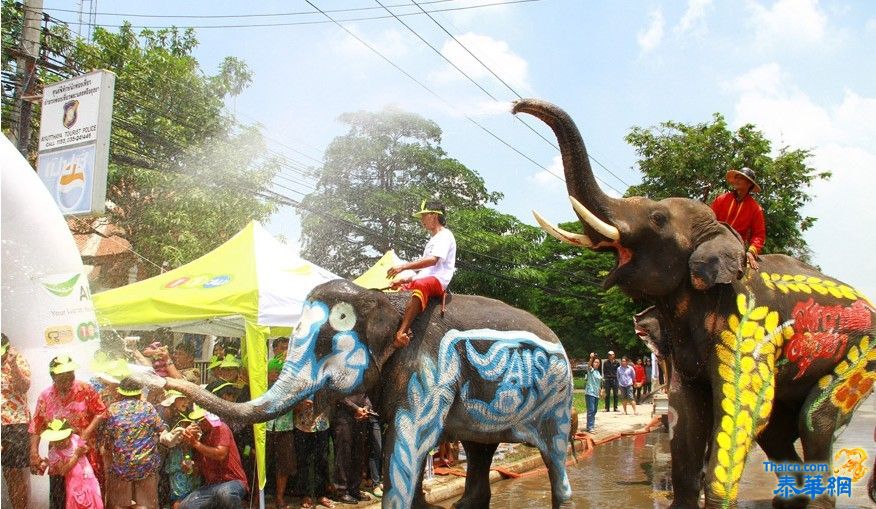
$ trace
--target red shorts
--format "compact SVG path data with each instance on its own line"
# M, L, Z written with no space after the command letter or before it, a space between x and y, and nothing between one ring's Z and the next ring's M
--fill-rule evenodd
M444 290L439 280L433 276L429 276L409 282L405 285L405 289L412 291L414 297L418 298L420 300L422 310L425 310L428 300L432 297L440 297L444 295Z

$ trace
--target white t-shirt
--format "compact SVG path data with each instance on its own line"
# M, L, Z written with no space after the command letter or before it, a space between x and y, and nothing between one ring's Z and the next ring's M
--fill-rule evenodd
M450 282L455 271L456 245L455 237L449 229L445 227L433 236L430 239L424 248L423 257L428 257L437 256L439 259L436 264L422 269L415 275L414 279L421 279L429 276L433 276L437 278L441 284L443 289L446 289Z

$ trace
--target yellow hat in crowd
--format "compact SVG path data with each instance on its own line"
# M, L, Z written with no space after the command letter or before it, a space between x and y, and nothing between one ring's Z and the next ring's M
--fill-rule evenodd
M78 367L78 366L69 355L61 355L51 359L49 367L50 373L55 375L75 371Z
M63 440L69 437L73 431L66 420L59 419L55 419L48 423L48 427L40 434L41 438L47 441L52 442Z

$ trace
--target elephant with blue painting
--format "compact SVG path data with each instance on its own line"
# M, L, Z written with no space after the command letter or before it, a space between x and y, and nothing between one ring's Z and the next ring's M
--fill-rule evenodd
M315 287L307 298L299 324L295 328L280 375L269 391L253 401L238 403L224 401L186 380L143 377L144 382L180 391L205 408L225 418L260 423L286 412L303 399L312 401L317 415L333 407L336 401L351 394L367 393L387 426L383 447L382 477L384 484L383 508L429 507L421 487L427 455L443 440L462 441L468 460L464 495L454 506L460 508L488 507L491 495L488 475L493 455L500 442L525 443L538 448L549 473L553 507L571 507L572 490L566 470L567 452L577 419L572 416L572 379L570 363L557 335L533 315L494 299L462 294L445 295L442 299L420 299L409 292L387 293L365 289L345 280L334 280ZM397 340L400 335L411 342L400 349ZM409 313L410 323L403 318L413 305L418 313Z

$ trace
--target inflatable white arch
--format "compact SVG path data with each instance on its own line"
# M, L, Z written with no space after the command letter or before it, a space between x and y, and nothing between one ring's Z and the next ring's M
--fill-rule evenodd
M70 354L79 365L76 378L87 380L90 375L87 368L99 344L97 327L87 277L76 245L63 217L48 191L33 169L5 137L0 135L0 166L2 197L0 216L0 233L2 241L2 331L10 338L10 342L29 362L32 373L28 407L33 410L38 394L52 383L47 368L51 358L62 353ZM48 508L48 476L31 476L30 508ZM43 442L40 453L45 454L47 445Z

